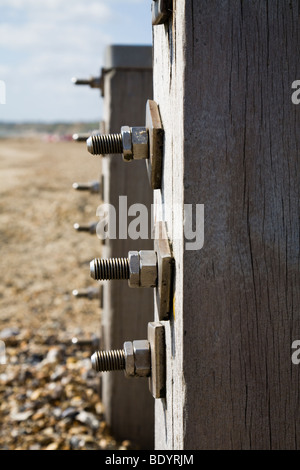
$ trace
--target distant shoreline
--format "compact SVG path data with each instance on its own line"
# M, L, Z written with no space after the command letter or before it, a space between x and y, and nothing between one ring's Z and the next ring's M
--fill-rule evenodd
M67 123L63 122L49 123L16 123L0 122L0 138L13 137L39 137L43 135L55 135L59 137L66 136L71 136L75 133L88 133L99 128L99 121L92 121L90 122L73 122Z

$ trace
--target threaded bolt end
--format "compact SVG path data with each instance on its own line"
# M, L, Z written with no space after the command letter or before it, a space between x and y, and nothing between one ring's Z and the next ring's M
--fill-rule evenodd
M82 133L78 134L80 133L76 133L72 135L72 137L73 141L78 142L82 142L87 141L88 137L89 139L90 134Z
M87 148L90 153L94 155L123 154L122 135L120 134L109 134L107 135L94 135L90 136L87 140Z
M99 372L100 371L104 372L106 371L125 370L125 354L124 350L114 350L112 351L97 351L92 355L91 360L93 369Z
M129 279L130 275L129 266L129 262L128 258L121 258L101 259L97 258L92 260L90 264L90 273L92 278L96 280L104 280Z

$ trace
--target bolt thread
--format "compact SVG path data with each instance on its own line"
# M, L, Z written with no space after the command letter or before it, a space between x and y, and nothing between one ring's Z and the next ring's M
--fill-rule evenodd
M130 275L129 266L129 262L128 258L119 258L103 259L95 258L91 263L90 270L91 268L91 276L96 280L108 280L125 279L129 279Z
M104 371L125 370L125 354L124 350L114 350L112 351L97 351L92 355L91 360L93 369L99 372L99 371L106 372Z
M74 182L72 186L73 188L74 189L78 191L89 191L92 193L99 193L100 189L100 183L97 181L91 181L93 182L83 183Z
M94 288L88 287L90 288L82 289L74 289L72 292L73 296L77 298L87 298L91 300L96 299L98 299L100 295L99 293L99 289L98 287Z
M123 150L122 139L122 134L109 134L107 135L91 135L87 141L88 150L91 154L95 155L118 154L122 154Z
M76 77L72 78L72 82L76 85L90 85L91 79L86 79L74 78Z

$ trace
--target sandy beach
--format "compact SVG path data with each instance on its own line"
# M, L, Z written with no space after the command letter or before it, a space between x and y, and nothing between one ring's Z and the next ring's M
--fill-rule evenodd
M99 179L100 162L86 152L85 143L59 142L48 143L36 138L19 139L0 139L0 248L1 270L0 297L0 339L5 344L6 364L0 365L0 449L125 449L130 446L130 442L117 443L111 435L103 419L103 408L98 396L99 378L90 368L90 346L74 346L71 342L73 336L83 340L95 338L100 330L101 311L97 300L75 299L72 294L72 290L96 285L89 275L89 261L100 254L100 242L95 235L76 232L73 227L74 222L86 223L96 221L96 209L100 202L99 196L72 190L72 183L76 181L84 182Z

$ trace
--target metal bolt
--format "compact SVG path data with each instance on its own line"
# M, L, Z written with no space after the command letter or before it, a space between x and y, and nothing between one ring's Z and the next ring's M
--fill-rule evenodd
M122 154L123 150L122 141L122 134L109 134L107 135L100 135L90 136L87 140L87 148L90 153L94 155L119 154Z
M91 358L92 366L95 370L104 372L107 371L124 370L127 377L146 377L150 375L151 370L151 366L150 343L146 340L139 340L131 342L124 342L123 350L101 351L96 351Z
M87 85L91 87L91 88L95 88L102 89L103 83L102 77L91 77L88 79L79 79L74 77L70 80L76 85Z
M73 296L77 298L86 298L90 300L99 299L101 294L100 295L100 290L97 286L96 288L92 287L89 287L85 289L74 289L72 292Z
M100 191L100 183L97 181L91 181L93 182L84 183L80 183L76 182L72 184L73 189L80 191L89 191L94 194L95 193L99 193Z
M86 133L76 133L72 135L72 137L73 141L80 142L86 141L89 138L90 134Z
M130 275L129 266L129 258L121 258L101 259L97 258L92 260L90 264L90 273L92 278L96 280L110 280L125 279L129 279Z
M98 222L93 223L88 225L81 225L77 223L74 224L74 229L79 232L87 232L91 234L95 234L96 233L96 229Z
M123 154L123 159L126 161L130 161L133 159L147 159L149 156L149 143L148 130L144 127L136 127L130 128L124 125L121 129L121 133L115 134L91 135L87 140L87 148L89 152L94 155Z
M80 339L76 337L73 337L71 341L71 343L73 346L84 347L89 347L93 349L91 350L94 350L100 347L100 338L96 337L95 337L91 339Z
M97 131L93 131L89 133L76 133L72 135L73 142L74 141L79 142L83 142L87 140L90 136L91 135L97 135L99 134L99 130Z
M90 266L90 274L93 279L98 280L103 280L128 279L130 287L156 287L157 283L157 259L156 252L151 250L143 250L139 251L130 251L127 258L119 258L101 259L97 258L91 261Z
M124 350L114 350L112 351L97 351L92 355L91 360L93 369L97 371L102 371L102 372L106 371L123 370L125 369L125 354Z

